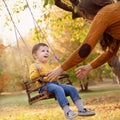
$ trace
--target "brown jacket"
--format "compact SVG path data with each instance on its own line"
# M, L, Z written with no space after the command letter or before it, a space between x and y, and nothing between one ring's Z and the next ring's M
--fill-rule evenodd
M106 6L100 10L94 18L94 19L90 27L90 29L85 39L81 45L80 46L80 47L75 50L72 54L61 66L64 71L69 69L73 67L84 60L86 57L85 58L81 58L78 53L82 45L86 43L90 45L91 47L91 49L93 49L100 39L104 32L108 33L110 35L114 38L120 40L120 2L118 2ZM110 51L109 49L104 52L90 63L93 68L96 68L101 65L108 61L109 59L115 55L119 47L120 46L118 46L115 51Z

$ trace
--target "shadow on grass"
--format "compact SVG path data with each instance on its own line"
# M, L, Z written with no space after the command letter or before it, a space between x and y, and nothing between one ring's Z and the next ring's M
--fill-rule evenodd
M85 92L80 92L80 95L82 99L92 99L96 97L97 98L102 98L107 96L109 97L113 96L112 98L113 100L113 98L117 100L118 99L120 99L120 94L119 96L120 90L120 86L118 85L112 84L109 84L105 85L100 85L94 86L90 86L88 91L87 92L83 91ZM6 95L0 95L0 106L13 106L13 105L17 106L21 105L25 106L29 106L28 100L27 96L25 92L23 94L23 92L21 93ZM57 103L58 104L56 100L54 98L52 99L42 100L38 102L33 104L32 106L42 105L49 104L53 104ZM68 99L69 100L71 101L71 99L69 96Z
M87 93L96 92L100 92L113 91L120 90L120 86L118 85L110 85L112 86L108 85L110 86L102 85L104 86L96 87L91 87L86 91L81 91L81 90L78 92L83 93Z

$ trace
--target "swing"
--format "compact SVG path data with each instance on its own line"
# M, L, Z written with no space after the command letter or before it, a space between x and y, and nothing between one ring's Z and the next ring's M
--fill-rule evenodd
M28 101L30 105L38 101L47 99L54 98L56 99L54 94L47 91L47 87L46 87L44 82L43 81L43 80L45 76L46 75L40 75L40 77L35 79L31 81L24 82L24 84L28 98ZM72 86L72 83L70 79L70 76L68 74L64 73L65 74L60 75L58 79L59 79L58 81L63 84L63 83L66 84L71 84ZM25 0L30 12L33 19L34 24L36 29L36 34L37 32L38 33L37 28L38 26L38 28L41 32L44 38L45 38L44 34L40 27L37 23L30 8L27 0ZM36 81L42 81L44 89L44 92L42 93L38 93L39 88L40 90L39 86L37 89L34 85L34 88L32 88L33 84L35 84ZM51 50L53 53L56 59L59 60L55 54L54 50L53 49L50 45L47 39L45 39L48 45L51 49ZM36 95L35 96L33 95L32 97L33 92L34 94L36 91ZM38 40L39 40L38 34L37 33ZM66 96L68 96L67 94Z
M33 80L29 80L25 81L23 80L24 87L28 98L28 101L29 105L33 105L32 104L41 100L50 99L50 98L54 98L56 99L54 94L47 91L47 87L45 86L45 82L43 80L45 76L46 75L40 75L40 77ZM21 35L13 19L11 14L5 1L3 0L3 1L8 12L12 22L14 26L15 32L17 42L18 50L19 48L17 34L17 32L16 34L17 31L20 36L27 49L29 50L28 46L27 45ZM64 73L65 74L61 74L58 78L58 82L64 84L68 84L72 85L72 83L70 79L70 76L68 74ZM38 92L40 88L35 86L35 82L37 81L41 81L42 83L43 88L44 86L44 92L40 93ZM44 34L39 26L36 21L34 17L27 1L27 0L26 1L26 3L32 16L35 27L36 28L35 22L37 25L37 26L42 33L44 37ZM51 47L48 41L46 39L46 41L51 49L51 50L56 58L58 59L55 54L54 50ZM22 58L20 55L20 59L22 60ZM37 33L39 32L37 31L36 31ZM66 96L68 96L67 94ZM39 41L39 38L38 39Z
M43 82L43 80L45 76L46 75L40 75L40 77L30 81L30 80L26 82L24 82L25 89L28 97L28 101L30 105L31 105L36 102L42 100L53 98L55 98L56 99L54 94L47 91L47 87L45 86L45 82ZM64 84L62 83L67 84L71 84L72 86L72 83L70 79L70 76L68 74L64 73L65 74L61 74L58 79L58 82ZM44 92L40 93L38 92L40 88L39 87L35 87L35 82L37 81L41 81L42 82L42 86L40 87L44 87ZM67 93L66 96L68 96Z

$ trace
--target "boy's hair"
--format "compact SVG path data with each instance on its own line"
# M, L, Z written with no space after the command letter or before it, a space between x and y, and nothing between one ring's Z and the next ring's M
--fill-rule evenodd
M47 47L49 46L45 43L38 43L34 45L32 49L32 54L34 59L35 59L34 54L36 54L36 53L41 46L47 46Z

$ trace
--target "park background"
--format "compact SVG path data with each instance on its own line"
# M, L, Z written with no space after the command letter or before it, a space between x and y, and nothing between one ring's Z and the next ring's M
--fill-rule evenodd
M44 42L50 45L51 55L50 61L54 61L54 57L56 56L60 59L60 63L64 61L80 44L84 39L89 29L90 24L86 21L81 18L72 19L72 13L59 8L55 5L54 0L32 0L28 1L24 0L0 0L0 120L9 120L7 119L16 120L22 120L26 119L33 120L57 120L63 120L65 119L62 111L56 101L52 99L41 101L36 103L31 106L28 104L26 92L25 91L23 82L29 80L29 66L33 61L31 51L33 45L39 42ZM100 67L90 73L85 79L79 80L76 78L74 69L75 67L67 71L69 74L73 84L78 90L83 100L86 107L91 109L95 111L96 115L92 117L78 117L75 119L92 120L120 120L120 95L119 76L114 72L112 67L107 63ZM83 62L79 65L84 65L88 63L101 53L102 51L98 43L97 45L89 57ZM119 73L120 64L119 61L119 57L120 51L118 51L117 58L118 60L117 65L118 75ZM76 109L73 104L70 98L68 97L70 101L72 109L76 111ZM65 4L71 5L70 0L64 0Z

